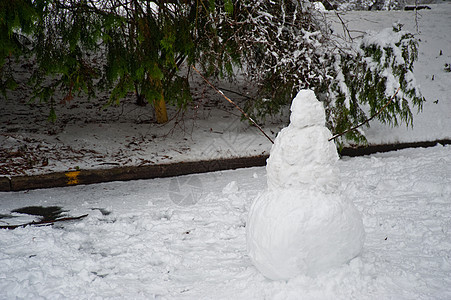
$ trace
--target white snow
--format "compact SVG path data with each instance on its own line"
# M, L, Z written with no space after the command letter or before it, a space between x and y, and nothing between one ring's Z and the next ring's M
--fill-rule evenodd
M338 191L339 179L339 171L336 166L338 156L335 144L328 140L332 135L325 125L325 111L312 90L301 90L294 99L291 108L290 125L282 130L275 140L266 166L268 190L256 199L250 209L247 225L247 247L251 260L260 271L267 277L274 280L289 279L299 275L315 276L348 262L360 254L363 246L365 234L361 216L354 206Z
M278 135L274 144L271 150L271 154L267 162L268 182L269 189L288 188L296 187L303 188L308 188L313 185L328 190L335 190L337 185L337 171L334 166L338 158L337 150L333 142L327 141L331 136L330 131L324 126L325 122L325 118L324 109L319 101L317 101L313 92L305 90L298 93L291 107L290 125L282 130Z
M313 2L314 9L319 11L321 12L325 12L327 11L322 2Z
M245 224L251 202L267 188L265 168L253 168L182 177L195 177L200 184L193 186L204 190L195 205L181 206L174 203L169 192L175 183L169 178L128 182L116 182L94 185L0 194L0 214L9 214L10 210L29 205L60 205L73 216L89 213L88 217L82 220L56 224L52 227L29 227L12 230L0 230L0 299L30 298L35 299L116 299L120 298L141 299L416 299L451 299L451 145L424 149L411 149L362 157L341 159L338 163L340 171L340 190L346 198L353 202L362 215L367 235L362 255L347 264L337 267L314 278L301 275L287 281L273 281L266 279L252 264L247 254ZM17 224L26 220L14 218L0 221Z

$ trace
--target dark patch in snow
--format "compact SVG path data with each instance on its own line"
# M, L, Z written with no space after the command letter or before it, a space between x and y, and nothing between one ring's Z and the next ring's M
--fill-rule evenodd
M65 210L58 206L51 206L47 207L39 206L26 206L28 207L19 208L12 211L10 212L15 213L27 214L30 215L37 216L41 217L39 221L46 221L55 220L64 216Z
M16 216L5 214L0 214L0 219L4 219L13 218Z

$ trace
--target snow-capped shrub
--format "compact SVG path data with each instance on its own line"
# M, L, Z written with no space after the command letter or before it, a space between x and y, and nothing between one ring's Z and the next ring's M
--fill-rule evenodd
M413 125L412 107L417 107L420 111L424 100L417 86L413 73L414 62L418 56L418 43L412 34L401 30L399 23L391 29L386 29L378 33L369 33L360 41L354 45L353 51L337 54L335 58L334 71L337 76L331 78L325 94L326 106L329 107L328 114L328 121L331 128L336 132L341 132L367 119L383 108L399 87L400 90L389 105L376 116L382 122L396 126L403 122L409 125ZM346 138L350 140L366 142L361 130L347 133ZM362 109L365 105L369 109Z
M255 98L246 104L246 110L256 118L261 119L270 114L276 114L285 105L289 104L294 95L301 89L306 88L314 90L318 97L325 105L327 117L327 124L334 134L344 131L362 122L379 111L400 88L394 100L377 116L379 120L396 126L403 122L412 125L412 109L415 105L420 109L424 100L416 84L413 74L413 65L418 55L418 43L412 34L401 30L401 25L375 33L367 33L363 39L349 42L333 39L330 29L309 2L297 1L283 1L276 3L265 1L250 0L241 5L243 13L239 21L242 26L234 35L235 40L241 47L244 68L249 80L257 85L258 91ZM356 143L367 142L362 130L348 132L343 138Z

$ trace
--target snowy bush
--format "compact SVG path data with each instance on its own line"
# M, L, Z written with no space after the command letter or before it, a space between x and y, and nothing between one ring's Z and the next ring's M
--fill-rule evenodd
M391 29L386 29L378 33L369 33L360 41L353 45L352 51L343 52L334 56L335 64L331 71L334 76L325 81L327 85L322 87L327 108L329 125L335 132L342 132L356 124L364 121L381 110L391 97L396 94L392 102L376 117L382 122L397 126L403 121L408 125L413 125L413 117L411 109L416 106L420 111L424 99L417 87L413 73L414 62L418 56L418 43L412 34L401 30L401 25L397 24ZM346 133L346 139L365 143L363 130ZM369 107L365 112L364 106ZM399 87L401 92L396 93Z
M275 114L291 100L300 89L308 88L314 90L318 97L325 105L327 116L327 124L334 134L344 131L362 122L381 109L395 93L400 88L394 100L378 116L379 120L397 126L403 121L412 125L412 109L415 105L420 109L424 99L418 89L413 74L413 64L418 54L418 43L412 34L401 30L401 25L376 33L367 33L363 39L349 42L333 38L331 30L320 14L313 9L312 3L300 1L284 1L277 3L250 0L240 4L241 10L234 15L240 15L239 23L241 25L234 35L234 41L241 46L242 64L249 81L257 85L258 90L255 98L246 104L247 111L259 120L270 114ZM356 143L366 142L363 131L350 131L344 138Z

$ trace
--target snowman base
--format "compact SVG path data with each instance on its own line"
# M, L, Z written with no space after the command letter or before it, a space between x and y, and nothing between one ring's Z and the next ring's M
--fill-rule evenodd
M361 216L352 203L344 199L338 193L328 194L314 190L289 190L266 191L254 202L250 210L247 229L247 247L251 260L263 275L274 280L285 280L300 275L314 276L328 269L342 265L359 255L363 246L365 233L363 227Z

